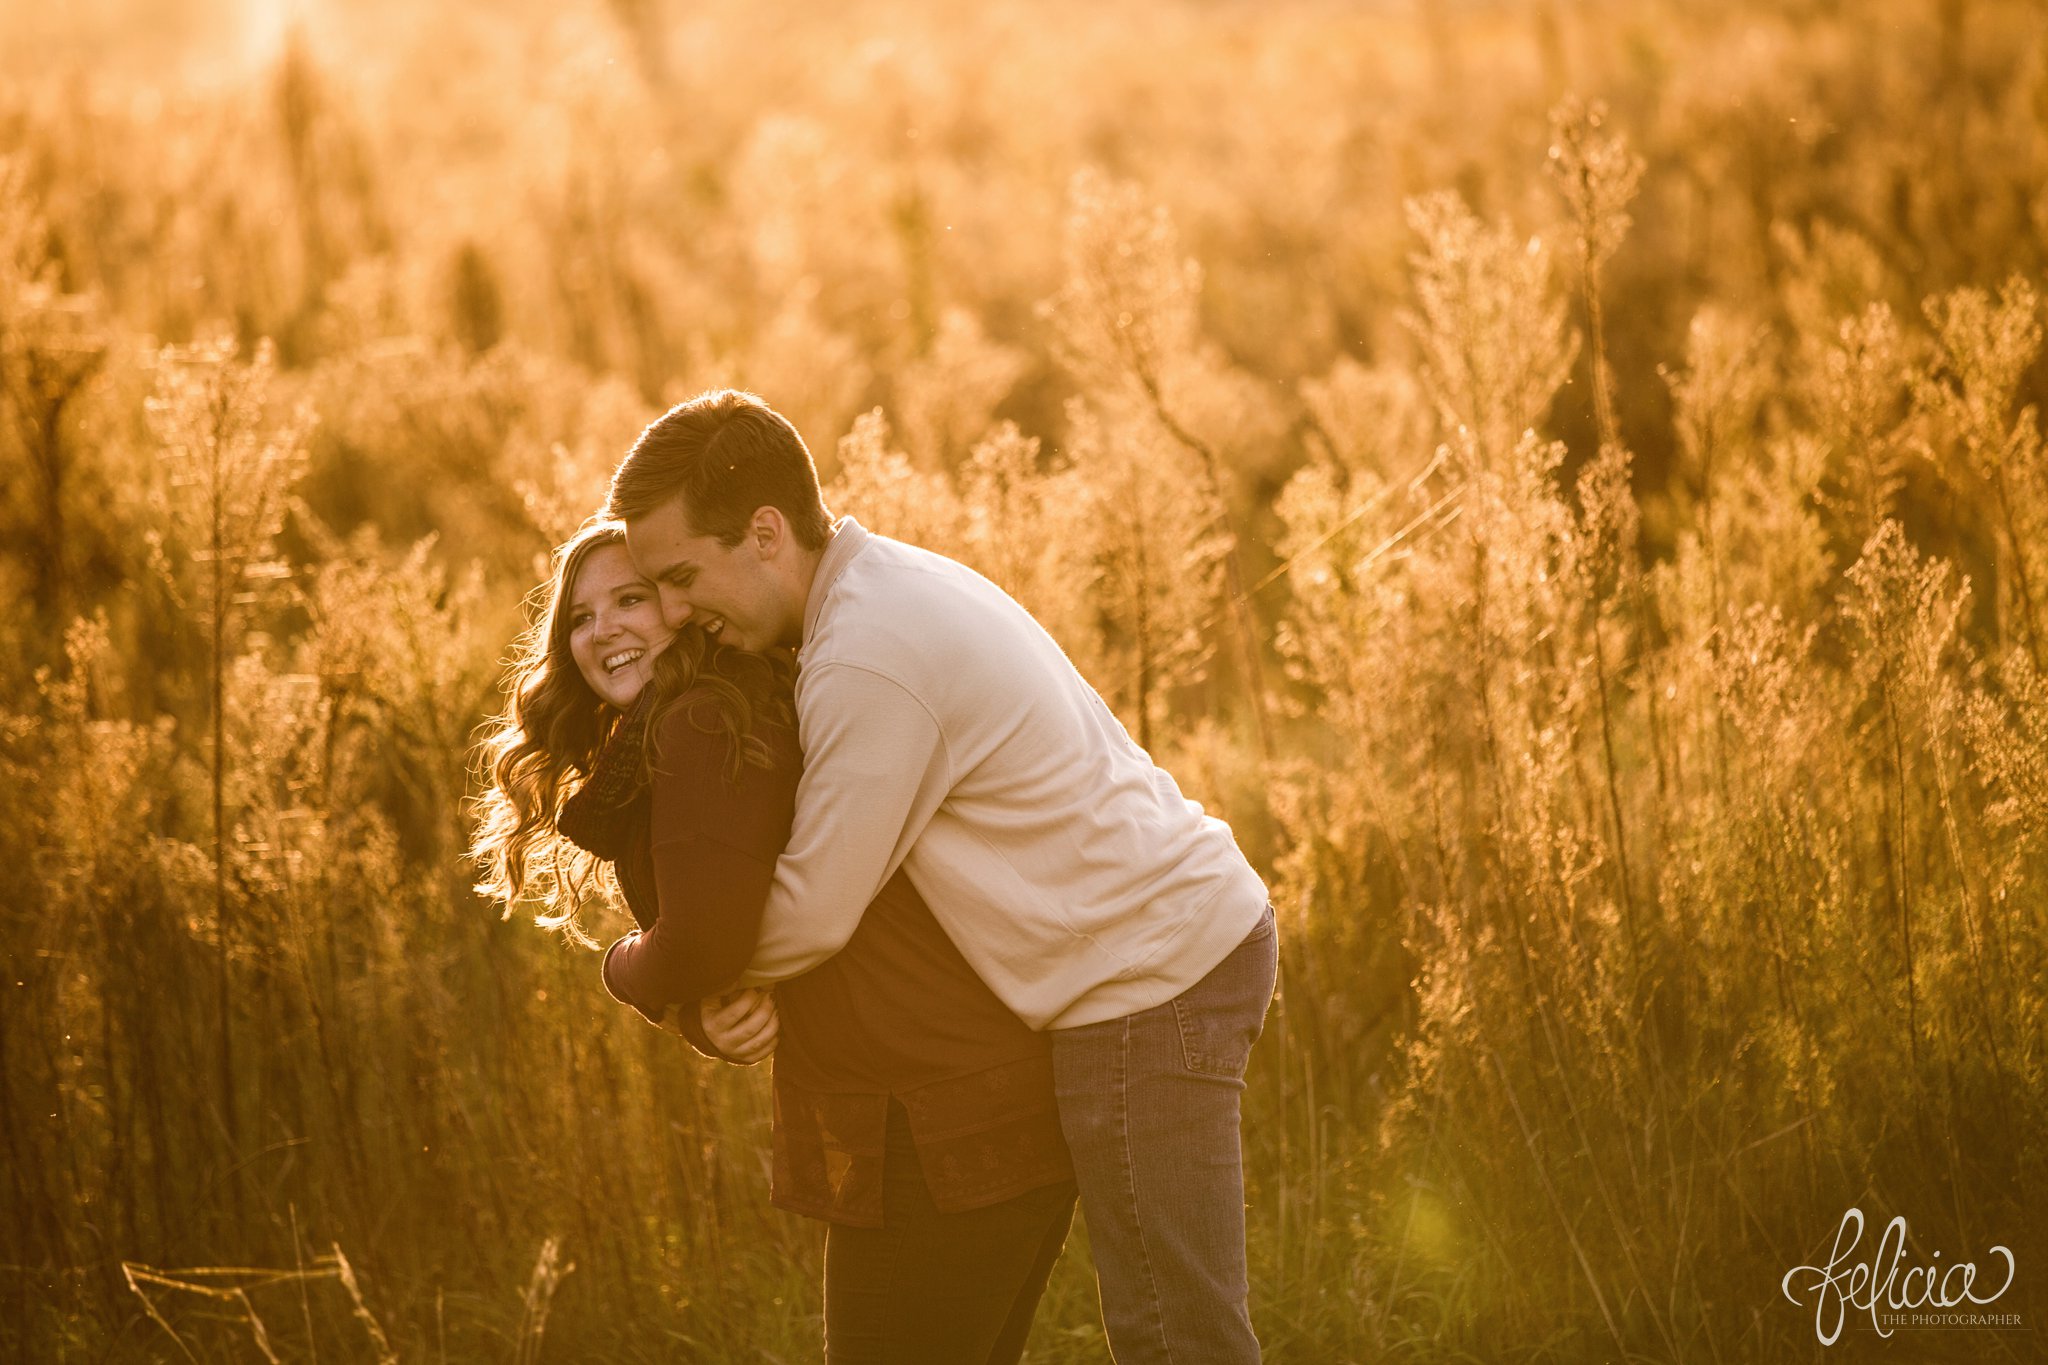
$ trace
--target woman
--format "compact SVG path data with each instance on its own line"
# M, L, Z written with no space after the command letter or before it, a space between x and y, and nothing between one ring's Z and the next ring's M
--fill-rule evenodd
M839 956L777 989L773 1203L826 1222L826 1359L833 1365L871 1361L1016 1362L1071 1217L1075 1192L1057 1118L1047 1046L987 991L900 871L884 888ZM718 645L692 626L669 636L650 587L634 570L617 524L595 524L561 547L539 623L522 644L507 714L485 746L492 782L474 852L487 872L482 889L511 906L536 891L557 908L540 922L579 935L573 911L606 863L641 929L607 951L603 977L612 994L707 1049L698 1004L734 982L750 957L776 859L789 836L799 769L788 662Z

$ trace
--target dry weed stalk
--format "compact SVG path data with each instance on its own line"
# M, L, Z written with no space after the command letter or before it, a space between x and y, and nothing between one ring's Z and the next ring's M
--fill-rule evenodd
M248 1331L253 1345L270 1365L284 1365L270 1334L250 1295L284 1285L294 1285L302 1295L313 1282L336 1281L349 1297L352 1314L361 1323L377 1365L397 1365L398 1360L381 1325L364 1303L354 1270L337 1244L328 1255L316 1257L312 1265L285 1270L238 1267L205 1267L161 1269L126 1260L119 1265L126 1287L142 1302L145 1313L195 1365L201 1359L166 1316L152 1289L228 1306ZM306 1311L307 1350L317 1359L317 1350L309 1307Z
M217 339L163 351L149 413L165 474L162 496L165 521L157 564L169 588L198 618L207 637L215 928L217 947L219 1105L231 1144L239 1139L239 1122L232 1039L231 963L235 934L229 906L226 798L230 760L223 743L228 723L230 657L240 646L239 623L260 584L286 576L289 570L272 552L287 512L289 492L305 463L305 443L315 419L304 405L281 416L274 409L275 350L266 343L245 363L232 340Z

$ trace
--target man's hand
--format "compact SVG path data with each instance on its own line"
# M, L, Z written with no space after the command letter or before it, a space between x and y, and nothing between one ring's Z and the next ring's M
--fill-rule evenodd
M779 1033L779 1021L771 991L756 988L744 988L724 995L705 999L701 1005L701 1018L706 1038L726 1057L741 1064L751 1065L764 1059L774 1051Z

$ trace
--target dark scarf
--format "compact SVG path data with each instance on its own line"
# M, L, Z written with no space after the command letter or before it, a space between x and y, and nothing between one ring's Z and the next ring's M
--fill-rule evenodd
M651 928L659 912L650 851L651 792L645 762L647 733L657 704L654 687L648 686L626 714L595 759L587 780L558 808L556 831L593 855L611 863L629 909L642 929Z

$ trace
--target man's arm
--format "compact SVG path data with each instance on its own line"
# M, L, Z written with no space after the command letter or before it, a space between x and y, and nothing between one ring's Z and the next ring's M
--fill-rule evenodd
M753 958L741 983L754 986L798 976L835 954L852 935L864 911L899 865L951 788L951 772L940 726L925 705L895 679L853 663L829 662L811 668L800 685L799 710L805 769L797 790L794 827L787 849L777 862Z

